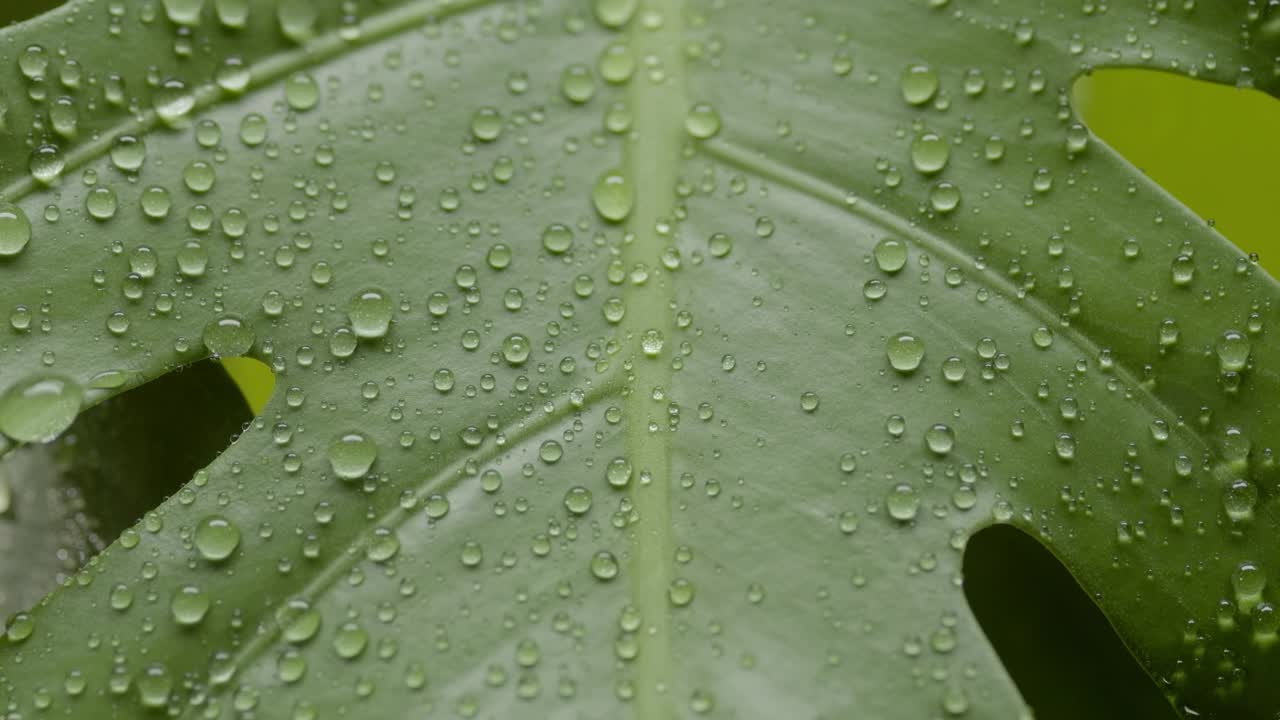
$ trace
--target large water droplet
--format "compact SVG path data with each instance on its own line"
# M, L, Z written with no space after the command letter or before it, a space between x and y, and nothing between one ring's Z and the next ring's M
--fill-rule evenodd
M343 659L354 659L363 653L367 645L368 639L368 632L357 623L349 621L340 626L334 637L333 646L336 653Z
M619 573L619 565L615 556L609 551L601 550L594 554L590 563L590 568L592 575L601 580L606 581L614 580Z
M516 366L522 365L529 358L531 351L531 344L527 337L518 333L507 336L503 341L501 348L503 358L509 365Z
M912 105L922 105L932 99L939 89L939 80L935 71L925 64L914 64L907 67L901 78L901 90L903 98Z
M1251 351L1250 342L1246 335L1237 330L1232 329L1225 332L1217 343L1216 349L1219 359L1221 372L1238 372L1246 368Z
M572 247L574 239L574 231L566 225L559 223L552 223L545 228L542 235L542 242L545 249L552 254L562 254L566 252Z
M1267 581L1266 575L1258 564L1250 561L1246 561L1239 564L1231 579L1237 606L1242 614L1248 614L1261 601Z
M79 384L69 379L55 376L35 376L21 381L10 387L0 398L0 432L19 442L47 442L54 439L71 425L80 409L83 398L83 390Z
M202 339L209 352L217 357L234 357L246 355L255 342L255 335L253 331L244 321L237 317L228 315L214 320L207 324L203 332Z
M166 14L170 21L178 25L189 26L198 25L205 0L163 0L163 4Z
M13 257L24 250L31 238L31 225L24 211L18 206L5 202L0 202L0 257Z
M626 219L632 210L634 203L634 190L630 181L621 170L610 170L599 177L592 191L592 201L598 213L604 218L613 222L619 222Z
M886 349L887 356L892 367L897 371L905 374L914 372L920 365L925 353L925 347L923 341L913 335L906 333L901 333L892 337L888 341Z
M377 457L377 445L369 438L361 432L349 432L338 437L331 442L328 449L328 457L332 470L337 477L348 480L360 479L369 471Z
M639 0L594 0L593 5L594 13L597 19L603 26L613 29L621 28L630 20L639 4Z
M178 624L188 626L197 625L203 620L211 605L210 595L195 585L184 585L175 592L172 598L170 606L172 616Z
M690 136L699 139L708 139L719 133L721 126L721 118L715 107L707 103L697 103L691 107L686 117L685 124L686 130Z
M358 337L369 339L381 338L387 334L394 310L392 301L381 290L369 289L357 295L349 305L348 312L352 328Z
M199 523L194 534L194 543L197 550L205 559L214 562L220 562L229 558L239 545L241 537L240 529L225 517L218 515L213 515L203 518Z
M929 132L921 135L912 142L911 149L911 160L916 170L927 175L935 174L944 169L949 159L950 147L947 141L936 133Z
M888 236L878 242L873 251L873 256L878 268L884 272L892 274L899 272L905 267L908 259L908 252L906 244L902 241Z
M920 500L914 487L906 483L898 483L889 493L886 499L886 507L890 516L894 519L903 522L911 521L917 516Z
M187 86L183 81L176 79L168 79L155 92L153 96L153 106L158 117L167 125L174 127L180 127L184 125L188 116L195 104L195 99Z

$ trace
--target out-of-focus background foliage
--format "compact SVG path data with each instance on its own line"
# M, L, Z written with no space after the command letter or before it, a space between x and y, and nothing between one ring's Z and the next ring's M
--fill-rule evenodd
M1258 254L1265 269L1280 276L1280 224L1275 221L1280 190L1280 102L1252 90L1218 86L1147 70L1111 70L1079 79L1073 93L1074 104L1094 133L1246 251ZM970 544L965 563L966 593L984 628L1040 719L1173 717L1155 685L1148 682L1098 610L1061 565L1033 540L1020 533L997 528L980 533ZM255 413L261 410L274 389L274 378L266 365L247 357L222 362ZM0 27L59 5L62 0L0 0ZM1011 577L1008 567L1020 567L1019 577Z

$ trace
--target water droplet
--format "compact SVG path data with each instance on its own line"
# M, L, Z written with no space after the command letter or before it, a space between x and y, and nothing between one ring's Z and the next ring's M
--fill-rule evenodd
M392 300L379 289L367 289L358 294L348 305L348 314L352 329L358 337L369 339L382 338L387 334L394 310Z
M503 126L502 115L493 107L481 107L473 115L471 121L471 130L474 137L482 142L492 142L500 136Z
M590 563L590 569L593 576L603 581L609 581L615 579L619 573L619 565L615 556L609 551L601 550L594 554Z
M936 183L931 189L929 197L931 205L935 211L946 214L953 211L960 205L961 197L959 188L952 183L945 181Z
M1036 348L1043 349L1048 349L1053 343L1054 335L1050 328L1044 326L1040 326L1032 331L1031 338Z
M361 655L367 647L368 633L363 627L353 621L349 621L341 625L334 636L333 647L338 656L348 660L353 659Z
M175 592L171 600L170 608L172 616L179 625L192 626L199 624L204 618L210 608L211 603L209 594L194 585L184 585Z
M801 409L806 412L810 413L814 412L818 409L820 402L819 396L814 392L811 391L802 393L800 400Z
M24 211L18 206L5 202L0 202L0 257L12 257L23 251L30 240L32 230L31 225Z
M873 256L878 267L881 271L891 274L901 271L906 265L908 258L908 252L906 244L902 241L895 238L884 238L877 243L873 251Z
M1087 148L1089 141L1089 133L1086 127L1079 123L1074 123L1067 129L1065 144L1068 153L1072 155L1078 154L1082 152Z
M318 104L320 97L319 87L314 78L305 72L298 72L289 76L284 85L286 100L289 106L296 111L306 111L312 109Z
M1254 509L1258 501L1258 491L1255 485L1243 479L1236 479L1229 484L1223 494L1222 500L1224 509L1231 521L1238 523L1252 519Z
M621 222L627 218L632 210L634 203L634 190L630 181L622 171L614 169L606 172L600 176L596 182L592 192L592 201L598 213L607 220L614 222Z
M1236 599L1237 607L1242 614L1249 613L1261 601L1267 581L1266 575L1258 564L1251 561L1241 562L1233 574L1231 580Z
M930 451L937 455L944 456L950 453L954 446L955 439L953 430L948 426L944 424L934 424L926 431L925 435L926 445Z
M96 220L103 221L111 219L115 215L117 208L117 198L115 193L110 187L100 186L90 190L86 197L86 210L89 216Z
M219 515L211 515L202 519L197 526L194 535L194 544L201 556L212 562L220 562L229 558L239 545L241 537L240 529L226 518Z
M195 104L195 99L185 83L180 80L171 78L163 82L153 95L153 106L158 117L167 125L174 127L182 127Z
M203 243L197 240L188 240L177 253L177 262L180 273L187 277L199 277L204 275L209 259L209 254Z
M79 384L69 379L55 376L35 376L18 382L9 388L0 398L0 432L18 442L47 442L54 439L71 425L80 409L83 399L83 391Z
M19 612L12 616L9 620L5 630L5 636L7 640L15 643L19 643L28 639L35 629L35 620L31 615L25 612Z
M956 383L963 381L966 373L966 368L962 359L955 356L950 356L943 362L942 369L944 378L949 382Z
M175 24L185 26L193 26L198 25L205 0L163 0L163 5L168 19Z
M1195 266L1194 259L1189 255L1183 254L1176 257L1171 265L1170 273L1173 284L1177 286L1185 286L1190 284L1194 280L1195 272Z
M1076 442L1074 436L1069 433L1059 433L1055 439L1055 452L1058 457L1065 461L1069 461L1074 458L1076 451Z
M580 486L574 486L567 491L564 498L564 505L569 512L575 515L582 515L588 512L592 505L592 494L587 488Z
M721 126L721 118L715 107L707 103L697 103L690 108L685 121L685 128L689 135L697 139L708 139L719 133Z
M563 456L563 448L560 443L554 440L547 440L540 445L539 452L539 459L545 463L550 464L556 464Z
M312 608L306 600L298 598L291 600L279 609L277 613L277 621L282 629L282 636L288 642L294 644L302 644L313 638L321 625L321 615L316 609Z
M649 357L656 357L660 355L665 345L665 338L661 331L654 329L648 329L643 332L641 338L641 347L644 354Z
M391 559L399 552L400 546L399 538L393 530L383 527L378 527L373 530L365 550L366 557L373 562L382 563Z
M614 84L625 83L633 76L637 60L627 44L619 42L608 44L598 59L598 69L605 80ZM615 133L625 132L631 122L631 115L624 101L616 101L606 112L605 127Z
M526 336L517 333L508 336L502 341L501 351L504 359L510 366L519 366L527 361L531 353L532 345Z
M29 160L29 170L33 178L38 182L44 185L51 185L60 177L65 165L65 159L60 150L55 145L43 144L32 151Z
M922 105L932 99L939 89L939 80L935 71L925 64L914 64L907 67L901 78L901 91L903 99L913 105Z
M633 471L630 461L622 457L616 457L609 462L606 468L606 479L609 485L615 488L621 489L627 486L631 479Z
M711 235L708 240L708 250L713 257L722 258L730 254L733 246L732 239L725 233L718 232Z
M565 68L561 77L561 90L565 97L575 103L582 104L591 100L595 92L595 82L590 70L585 64L574 64Z
M574 239L574 231L566 225L558 223L552 223L545 228L542 235L542 244L548 252L559 255L565 253L572 247Z
M906 483L898 483L889 493L886 499L886 507L890 516L894 519L901 522L907 522L916 518L920 504L920 500L913 486Z
M277 20L283 35L294 42L300 44L310 39L314 36L319 9L318 4L312 0L281 0L277 6Z
M378 451L376 443L361 432L349 432L334 439L330 444L328 450L328 457L332 470L337 477L346 480L353 480L365 477L376 459Z
M207 324L203 332L202 339L208 351L216 357L234 357L246 355L252 347L256 339L253 331L244 321L237 317L228 315L214 320Z
M911 144L911 158L914 168L923 174L930 175L938 173L944 169L949 159L950 147L947 141L936 133L928 132L917 137Z
M887 344L886 351L891 366L900 373L908 374L915 371L919 366L925 354L925 346L922 340L913 335L906 333L901 333L890 338Z
M110 151L111 160L114 166L124 172L137 172L145 162L146 154L146 145L142 138L131 135L122 135L116 139Z
M684 578L676 578L669 584L668 593L668 597L671 604L676 607L683 607L689 605L694 599L696 592L696 588L692 582Z
M1246 368L1249 358L1251 349L1248 337L1239 331L1233 329L1225 332L1218 341L1216 348L1221 372L1239 372Z
M136 684L141 704L148 708L164 708L168 704L172 686L172 679L164 665L154 664L145 668L141 676L137 679Z
M594 0L593 7L595 16L600 23L607 28L616 29L623 27L629 22L639 4L639 0Z

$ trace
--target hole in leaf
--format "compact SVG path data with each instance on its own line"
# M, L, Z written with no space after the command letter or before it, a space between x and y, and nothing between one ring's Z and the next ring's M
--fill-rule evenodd
M1154 70L1134 69L1104 69L1079 79L1073 89L1074 103L1092 132L1224 234L1245 251L1259 254L1263 266L1273 274L1280 274L1280 237L1274 230L1274 180L1280 168L1280 143L1274 139L1280 123L1280 101L1256 90L1236 88Z
M65 4L68 0L6 0L0 4L0 27L34 17L40 14Z
M171 373L108 400L82 413L62 437L48 444L19 447L0 460L0 617L30 606L191 479L192 475L223 452L252 416L243 394L218 362L204 361Z
M1097 606L1064 567L1040 542L1014 527L999 525L981 530L968 541L963 563L965 593L970 607L1037 720L1133 720L1174 720L1178 717L1157 686L1129 652Z

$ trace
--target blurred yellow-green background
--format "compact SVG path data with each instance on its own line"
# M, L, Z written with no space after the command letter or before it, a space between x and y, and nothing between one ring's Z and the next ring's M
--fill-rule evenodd
M1074 102L1093 132L1205 219L1214 221L1218 230L1244 250L1259 254L1262 265L1273 275L1280 274L1280 223L1276 223L1276 204L1280 190L1280 102L1260 92L1207 83L1153 70L1103 70L1076 83Z

